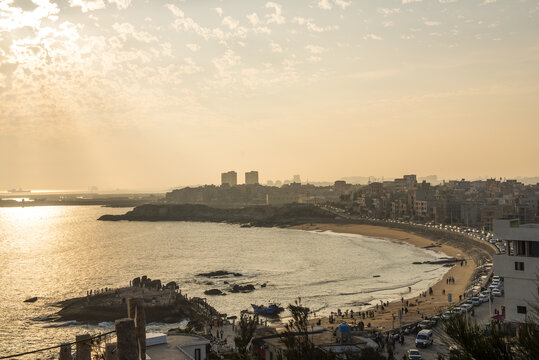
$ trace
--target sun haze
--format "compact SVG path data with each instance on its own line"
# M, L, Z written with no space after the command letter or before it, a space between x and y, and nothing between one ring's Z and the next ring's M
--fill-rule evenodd
M455 0L350 1L342 0L298 1L186 1L74 0L54 2L49 0L5 0L0 2L0 187L83 188L93 184L105 188L155 188L190 184L219 183L221 171L260 170L261 180L287 178L298 173L311 180L329 180L356 175L398 176L404 173L437 174L439 178L491 176L539 176L539 18L537 1Z

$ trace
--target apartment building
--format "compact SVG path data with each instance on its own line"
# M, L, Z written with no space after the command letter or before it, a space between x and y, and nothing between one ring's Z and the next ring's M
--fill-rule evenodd
M519 224L519 219L493 219L493 232L501 239L506 242L506 253L494 255L494 274L504 277L505 316L507 321L521 323L526 321L531 311L531 306L539 304L539 224Z

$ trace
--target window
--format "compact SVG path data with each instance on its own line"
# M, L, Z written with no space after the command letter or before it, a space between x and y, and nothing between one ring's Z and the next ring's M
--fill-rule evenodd
M194 355L195 360L201 360L201 350L200 348L196 348L195 351Z
M520 271L524 271L524 263L522 262L515 262L515 270Z
M527 309L526 306L517 306L517 313L521 314L525 314L527 313Z

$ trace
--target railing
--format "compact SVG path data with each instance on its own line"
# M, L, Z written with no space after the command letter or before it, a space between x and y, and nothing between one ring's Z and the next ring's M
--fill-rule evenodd
M104 358L105 360L128 359L146 359L146 325L144 303L143 298L129 298L127 301L127 312L128 318L119 319L115 321L115 330L105 333L92 336L88 334L77 335L75 342L65 343L45 348L0 357L0 360L19 358L31 355L39 354L41 358L54 358L62 360L72 360L72 346L75 345L75 359L80 360L91 360L93 352L94 358ZM59 351L58 355L51 355L54 350ZM111 342L115 335L116 339L115 343Z
M81 345L88 345L94 348L102 348L104 343L106 344L108 339L112 339L116 331L114 330L109 332L92 336L88 334L81 335L77 336L77 340L73 342L67 343L62 344L40 349L25 352L6 356L0 356L0 360L6 359L17 358L33 354L43 353L51 351L56 349L60 349L60 353L68 351L63 349L69 349L69 354L71 357L71 349L72 345L75 345L77 349L81 349Z

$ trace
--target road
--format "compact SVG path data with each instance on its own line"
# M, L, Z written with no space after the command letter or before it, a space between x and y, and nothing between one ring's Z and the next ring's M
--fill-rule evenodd
M435 360L438 358L438 354L448 355L448 346L445 344L447 336L443 331L441 325L439 324L432 329L434 333L434 341L432 345L424 349L418 349L420 352L423 360ZM489 305L488 303L484 303L474 308L474 316L467 315L468 320L476 323L483 328L490 322ZM394 355L395 355L395 359L403 359L403 355L405 355L408 349L415 348L415 336L409 335L405 337L405 341L404 345L396 344ZM504 303L504 297L494 297L491 306L492 314L494 314L494 310L496 307L499 311Z

